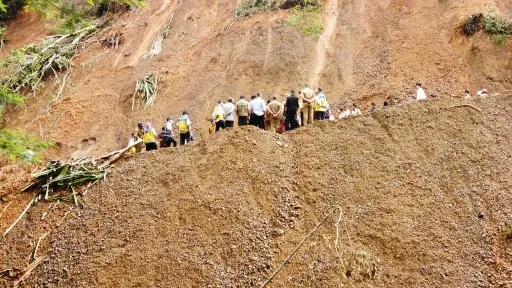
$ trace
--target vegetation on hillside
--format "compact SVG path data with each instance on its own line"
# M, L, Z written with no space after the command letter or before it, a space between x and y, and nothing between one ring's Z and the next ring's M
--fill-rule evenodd
M470 36L478 31L482 30L487 33L491 35L493 42L500 46L503 46L508 38L512 36L512 20L505 19L501 17L489 15L485 15L482 13L477 13L470 16L464 23L462 27L463 31L466 36Z
M299 7L303 8L309 6L315 6L319 5L318 0L241 0L235 8L233 17L237 20L240 20L247 17L257 13L276 10L281 9L289 9L295 7Z
M324 29L324 25L321 6L317 4L310 3L304 6L298 6L293 9L293 13L287 20L287 25L300 29L301 33L306 36L310 36L315 37L320 35Z
M36 153L44 150L50 147L54 147L56 143L48 141L40 141L36 138L31 136L26 135L19 131L15 131L6 129L2 129L0 132L0 152L7 156L11 160L23 160L27 161L36 162L40 160Z

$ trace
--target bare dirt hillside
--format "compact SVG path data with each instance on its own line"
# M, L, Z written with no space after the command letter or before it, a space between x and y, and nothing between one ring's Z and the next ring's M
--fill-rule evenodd
M341 207L344 215L335 210L274 279L270 287L512 287L512 244L502 232L512 224L512 122L512 95L463 102L444 99L424 103L412 102L367 116L342 121L317 123L285 135L275 135L251 128L225 131L186 147L141 154L125 160L108 180L86 193L84 209L75 208L65 220L60 220L68 209L63 203L55 210L45 204L38 204L20 224L0 242L1 269L26 266L35 243L41 234L53 228L51 236L44 241L38 255L49 255L28 279L28 287L258 287L269 277L308 233L335 207ZM40 221L48 211L51 215Z
M75 62L62 100L53 105L50 114L42 114L41 110L55 95L55 88L50 79L47 89L30 99L26 107L8 115L7 127L20 129L62 143L62 153L66 155L97 154L126 145L128 136L137 121L152 121L158 128L168 115L178 116L182 109L188 109L196 126L196 137L205 135L206 118L218 99L261 91L266 97L277 93L281 98L289 88L298 88L305 83L322 86L333 104L355 101L364 106L373 100L381 104L384 98L399 102L413 95L416 81L421 80L432 97L459 97L467 86L474 92L486 86L493 94L512 90L512 40L502 48L492 43L488 35L479 33L468 39L458 29L469 14L491 10L499 15L511 15L512 2L503 0L377 0L365 1L327 0L323 2L324 32L318 37L306 37L298 29L285 24L292 11L279 11L257 15L234 23L232 17L237 0L198 0L192 1L150 0L148 9L132 11L121 16L105 31L96 35L98 40L114 31L123 32L124 42L118 50L104 50L99 43L91 43ZM6 45L6 50L17 47L45 36L42 20L29 13L23 13L10 25L7 36L13 40ZM156 71L159 75L159 93L154 108L131 112L131 98L137 79ZM157 35L163 31L174 14L169 37L164 40L162 53L150 60L142 60Z

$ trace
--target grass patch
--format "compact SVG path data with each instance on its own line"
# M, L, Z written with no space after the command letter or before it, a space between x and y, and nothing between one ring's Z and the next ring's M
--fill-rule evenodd
M512 226L508 226L510 227L505 228L503 232L504 237L508 240L512 240Z
M233 15L234 19L241 20L252 15L257 13L274 11L280 9L288 9L296 7L304 8L308 6L315 6L319 5L318 0L240 0L235 9Z
M303 35L313 37L317 37L323 32L324 26L321 6L317 4L313 5L307 5L303 7L298 6L293 9L292 15L290 15L286 22L290 27L296 27L300 30Z

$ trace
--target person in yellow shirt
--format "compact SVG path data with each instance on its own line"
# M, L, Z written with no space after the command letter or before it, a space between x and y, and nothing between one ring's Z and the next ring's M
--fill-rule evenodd
M156 141L157 139L157 135L156 131L152 128L151 123L147 122L144 128L144 135L143 137L146 148L146 152L147 151L157 150L158 148Z
M321 88L317 88L317 93L314 104L315 110L314 114L315 118L315 120L325 120L325 116L327 109L328 104L326 96Z
M187 111L183 111L181 117L177 119L176 124L178 128L180 135L180 145L184 145L192 140L191 131L191 121L188 115Z
M306 84L301 92L301 99L303 99L304 127L308 124L312 124L313 122L314 110L315 94L313 90Z
M268 104L268 109L267 109L270 115L269 117L270 121L270 131L274 132L278 129L280 125L280 121L282 117L284 108L283 107L282 103L278 101L276 96L274 96L272 101Z
M216 126L215 131L216 132L218 132L221 128L224 129L226 128L225 123L224 117L225 115L224 108L222 102L223 101L219 101L217 105L216 105L212 114L212 120L214 121Z

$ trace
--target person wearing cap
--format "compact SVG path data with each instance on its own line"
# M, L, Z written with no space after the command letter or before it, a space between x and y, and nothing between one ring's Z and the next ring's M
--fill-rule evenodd
M427 99L426 93L422 87L422 83L419 82L416 84L417 88L416 100L421 101L423 101Z
M481 97L486 97L488 96L488 92L487 89L483 89L480 91L478 91L477 95Z
M240 99L236 104L236 113L238 117L238 126L244 126L248 125L249 119L249 110L250 110L249 106L249 102L246 101L244 95L240 95Z
M159 138L161 143L160 147L162 148L171 147L171 143L174 147L177 147L177 143L175 139L174 140L173 122L172 117L168 116L166 124L162 127L162 132L160 133Z
M142 122L138 122L137 124L137 128L133 134L132 135L133 139L134 137L134 142L135 142L144 138L144 126ZM141 142L135 146L135 151L136 153L140 153L142 150L144 146L144 144L145 143Z
M226 128L224 119L225 115L224 109L222 101L218 101L217 105L216 105L212 114L212 119L215 123L216 127L215 131L218 132L221 128L224 129Z
M181 117L177 119L176 123L180 134L180 145L184 145L191 141L191 121L188 115L187 111L183 111Z
M148 151L157 150L158 148L156 141L157 139L157 135L156 131L152 128L151 122L147 122L145 126L144 127L144 143L146 147L146 151Z
M310 88L308 84L306 84L300 94L303 101L303 114L304 112L303 126L306 126L307 124L311 124L313 123L314 111L314 104L316 97L314 91Z
M327 109L328 104L326 96L321 88L317 88L317 94L315 98L314 105L314 119L317 120L325 120L325 116Z
M469 89L465 89L464 99L468 99L471 98L470 91Z
M233 103L233 98L229 97L228 100L228 102L223 105L225 117L225 124L226 128L230 128L234 127L235 113L235 106Z
M272 100L268 105L268 109L267 109L270 115L269 120L270 118L270 131L275 132L276 132L280 125L280 121L283 115L283 107L282 103L278 101L276 96L274 96Z

